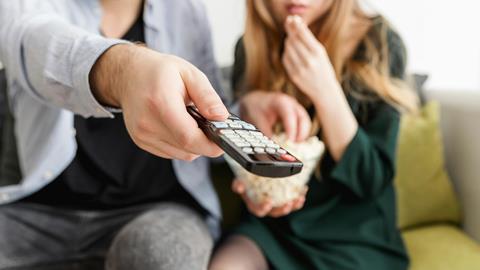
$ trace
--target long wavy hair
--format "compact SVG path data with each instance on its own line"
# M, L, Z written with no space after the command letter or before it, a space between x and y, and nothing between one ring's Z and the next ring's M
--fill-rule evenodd
M320 18L310 25L310 29L326 49L338 79L342 85L345 92L359 99L377 96L401 111L415 111L417 107L417 97L401 80L393 78L390 73L389 52L387 36L388 25L382 26L376 38L371 35L365 34L360 41L364 48L362 59L344 56L345 48L342 38L350 30L352 18L359 19L371 23L372 21L360 7L357 0L334 0L329 10ZM247 0L247 15L244 39L244 43L246 55L246 74L244 87L246 91L257 89L282 92L293 96L305 107L311 106L309 99L298 90L288 77L282 63L283 44L286 36L282 24L276 21L269 5L272 0ZM352 85L352 81L360 83L362 87ZM318 126L318 121L314 119L314 126Z

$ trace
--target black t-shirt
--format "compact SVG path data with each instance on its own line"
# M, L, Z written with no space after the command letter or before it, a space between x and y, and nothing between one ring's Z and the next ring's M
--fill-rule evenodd
M26 201L77 209L109 209L145 203L164 201L171 201L189 205L204 214L203 210L198 204L183 188L179 183L173 169L171 160L164 159L153 155L137 147L131 139L124 124L123 114L115 114L115 119L97 119L93 118L85 119L80 116L75 116L74 122L78 147L74 160L58 178L38 192L24 199ZM138 19L122 39L134 42L145 42L143 17L141 13Z

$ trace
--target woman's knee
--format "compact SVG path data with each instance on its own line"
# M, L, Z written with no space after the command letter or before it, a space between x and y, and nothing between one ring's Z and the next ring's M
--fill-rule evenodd
M106 269L111 270L121 270L126 269L131 270L140 269L144 270L155 269L171 269L180 270L187 269L191 270L200 269L206 269L213 245L213 240L210 235L207 227L202 218L193 211L183 206L172 204L167 204L149 211L139 216L124 227L115 238L108 253L106 263Z
M235 235L226 240L215 253L209 266L209 270L268 270L268 264L262 252L255 242L244 236Z

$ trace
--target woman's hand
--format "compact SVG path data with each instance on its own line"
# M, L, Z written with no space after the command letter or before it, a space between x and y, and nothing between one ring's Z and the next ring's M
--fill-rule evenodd
M282 60L284 66L288 75L294 84L303 92L315 103L319 99L325 100L325 95L330 91L342 91L326 50L323 45L319 42L301 18L297 16L289 16L285 23L285 28L288 36L285 42L285 49Z
M251 201L248 197L246 193L246 189L245 185L241 180L235 179L232 184L232 190L241 196L250 212L258 217L263 217L268 216L276 218L284 216L289 214L302 208L305 202L305 198L308 188L305 188L304 192L296 199L282 206L278 207L273 207L271 201L268 199L261 204L257 204Z
M245 120L253 124L267 136L270 137L273 135L273 129L276 123L281 121L288 138L292 141L304 141L309 135L311 127L311 120L307 112L303 106L297 102L294 98L282 93L271 93L264 91L256 90L258 91L251 91L240 99L241 109L241 117Z
M340 160L347 147L356 133L358 128L358 124L351 110L336 76L333 66L330 61L326 50L322 44L318 41L303 21L298 17L288 17L285 26L288 36L285 42L285 50L282 61L290 78L302 92L303 92L310 98L314 105L323 131L323 138L330 153L336 161Z

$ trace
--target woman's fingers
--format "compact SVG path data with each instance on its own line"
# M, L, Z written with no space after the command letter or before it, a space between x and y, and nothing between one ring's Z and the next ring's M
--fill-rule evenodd
M298 104L297 109L296 107L298 123L297 128L297 139L296 137L297 142L303 141L303 140L307 139L310 134L312 124L311 119L308 113L302 105Z
M302 208L303 208L305 201L305 197L299 197L301 198L296 199L293 204L292 209L292 211L296 211L301 209Z
M304 66L304 62L303 61L294 49L291 44L293 41L289 38L288 37L285 41L285 47L282 58L282 63L284 66L288 74L292 79L298 71L298 70Z
M257 204L251 201L246 193L246 189L245 185L241 180L235 179L232 183L232 189L235 193L239 194L245 203L250 212L255 215L259 217L263 217L267 215L271 210L272 209L272 205L271 200L267 199L263 203L259 204Z
M295 68L298 68L304 66L308 64L308 60L311 54L312 53L306 52L305 51L306 49L301 52L300 52L302 49L297 50L295 47L303 47L305 46L298 41L289 37L285 40L285 46L284 57L289 57L292 62ZM306 56L301 54L306 53Z
M297 64L301 64L303 66L307 66L309 65L312 58L312 54L306 46L297 36L298 35L291 35L293 36L288 36L285 42L285 51L292 51L288 53L299 60L296 61Z
M273 207L272 201L270 199L266 199L263 203L259 204L252 202L248 197L246 193L246 188L245 184L241 180L235 179L232 183L232 190L236 193L240 195L244 201L249 211L253 214L258 217L263 217L268 216L276 218L287 215L294 211L301 209L304 205L306 198L306 194L308 190L308 187L305 187L300 196L296 199L279 207Z
M250 212L258 217L264 217L270 212L272 208L272 204L270 200L268 199L262 203L261 204L257 204L251 201L248 197L246 193L242 193L244 194L241 194L242 199L245 201L246 205Z
M315 52L318 48L319 42L313 34L308 27L299 16L290 16L286 22L287 27L286 28L287 34L293 38L297 39L311 52Z
M231 187L234 192L238 194L241 194L245 192L245 187L244 183L240 180L238 179L234 179L234 181L232 183L232 187Z
M294 202L290 202L280 207L273 208L268 214L270 216L276 218L287 215L292 211L293 203Z
M276 111L281 119L284 128L288 139L294 141L297 136L297 118L296 107L298 103L296 100L291 97L284 95L277 97L278 100L275 103Z
M299 197L291 202L284 205L280 207L277 207L273 208L269 214L269 216L274 217L279 217L287 215L302 208L303 208L306 198L306 194L308 191L308 187L305 187Z

